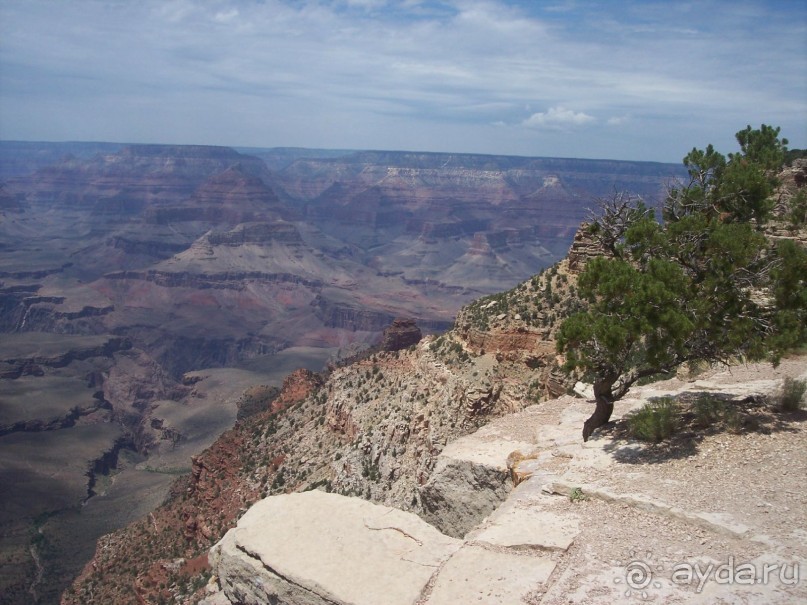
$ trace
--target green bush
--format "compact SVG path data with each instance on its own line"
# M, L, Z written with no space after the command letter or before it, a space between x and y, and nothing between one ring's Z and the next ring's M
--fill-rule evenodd
M791 228L795 230L807 224L807 193L802 189L793 196L790 201L789 210L786 217Z
M575 487L570 491L569 498L570 502L579 502L587 500L588 496L584 493L581 487Z
M636 438L644 441L659 442L670 437L678 428L680 413L677 405L672 398L663 398L647 404L629 416L627 420L630 433Z
M807 390L807 381L794 379L786 376L779 397L779 404L782 411L791 412L799 410L802 406L804 395Z
M692 409L694 416L694 426L698 428L708 428L720 422L726 415L726 405L722 400L706 395L702 395L693 404Z

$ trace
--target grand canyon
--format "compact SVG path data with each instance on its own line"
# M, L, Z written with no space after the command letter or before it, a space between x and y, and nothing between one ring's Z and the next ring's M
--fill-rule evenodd
M340 151L279 148L259 149L189 146L3 142L0 146L0 330L0 475L4 486L0 538L0 591L14 603L53 603L94 552L96 538L148 513L163 501L174 479L192 470L191 459L248 412L250 389L264 393L281 386L285 375L297 368L320 371L379 343L382 331L400 316L412 320L425 333L441 333L452 326L457 310L474 299L510 288L560 260L568 250L578 226L598 198L626 190L654 205L683 170L677 164L375 151Z

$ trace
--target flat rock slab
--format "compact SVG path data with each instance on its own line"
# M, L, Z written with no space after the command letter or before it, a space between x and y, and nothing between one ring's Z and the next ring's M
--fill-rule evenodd
M510 605L524 603L527 595L546 583L555 568L555 563L547 557L534 556L489 550L479 546L467 545L450 558L441 571L426 602L429 605L469 605L477 603L487 605Z
M497 547L512 548L530 548L538 550L548 550L567 551L580 532L579 519L575 513L557 507L558 497L547 495L542 489L545 483L543 475L536 475L518 485L503 504L495 511L477 528L466 535L467 542L484 543Z
M254 505L211 551L211 562L225 592L232 602L252 605L262 603L321 605L410 605L416 602L435 571L461 546L461 541L445 536L413 514L362 500L318 491L269 497Z
M197 605L231 605L230 601L223 592L216 592L209 595L202 599Z
M523 450L528 451L535 445L529 442L511 439L494 431L495 427L484 427L475 433L457 439L449 443L440 454L441 458L467 461L473 464L485 466L503 471L507 470L506 460L509 454L515 450Z
M504 547L528 547L546 550L567 550L579 533L578 519L570 515L563 515L550 511L537 508L523 508L511 507L506 511L495 515L488 527L468 535L467 539Z

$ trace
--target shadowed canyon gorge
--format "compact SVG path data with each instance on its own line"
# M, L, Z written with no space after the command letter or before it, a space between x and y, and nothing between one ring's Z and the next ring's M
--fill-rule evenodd
M337 362L381 341L383 330L399 317L412 318L424 333L441 333L451 327L460 308L476 299L508 289L558 262L568 251L578 227L598 198L624 189L655 205L670 180L682 176L682 166L656 163L403 152L257 149L187 146L1 142L0 153L0 480L4 486L0 514L0 591L13 603L54 603L95 551L96 538L144 516L164 501L176 476L187 474L195 485L206 480L196 455L248 413L253 400L273 397L294 369L342 371ZM457 327L481 356L490 347L466 310ZM463 395L468 406L495 406L500 392L489 388ZM328 410L328 425L350 434L353 420L336 406ZM405 354L383 371L404 376L415 362ZM306 396L318 387L314 375L294 374ZM411 338L412 324L398 319L404 337ZM282 391L293 392L294 379Z

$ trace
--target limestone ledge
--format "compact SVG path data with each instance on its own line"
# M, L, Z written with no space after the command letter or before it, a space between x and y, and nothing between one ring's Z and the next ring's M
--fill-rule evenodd
M701 508L650 466L621 465L619 459L635 455L636 444L599 436L583 444L578 431L592 404L580 397L566 396L496 419L474 433L450 442L443 450L427 483L419 488L423 507L420 516L357 498L316 491L268 497L253 506L210 552L210 561L217 579L202 605L275 603L279 605L441 605L482 602L491 605L523 603L564 603L579 599L598 604L613 603L625 596L625 563L609 559L609 544L586 534L586 510L608 508L627 519L644 519L659 530L658 544L670 550L675 541L699 536L702 550L712 540L732 552L748 548L749 560L766 561L788 551L797 560L807 560L805 548L789 534L768 536L765 516L748 517L715 494L713 507ZM740 381L727 371L685 382L676 379L635 389L616 409L617 419L658 396L711 392L737 399L774 394L785 375L807 379L805 358L790 360L774 372L762 364L743 371L749 375ZM807 585L710 585L703 595L665 581L650 586L664 602L707 602L790 603L807 597Z

